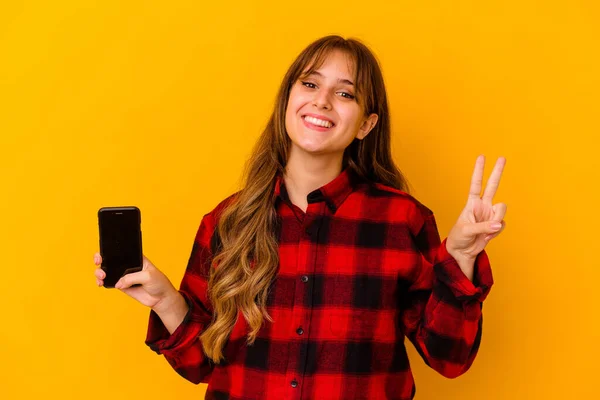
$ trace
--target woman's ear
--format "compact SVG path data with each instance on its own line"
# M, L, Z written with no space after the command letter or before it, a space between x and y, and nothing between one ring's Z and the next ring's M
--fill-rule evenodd
M357 139L362 140L366 137L376 124L378 120L378 115L373 113L365 120L359 129L359 131L356 137Z

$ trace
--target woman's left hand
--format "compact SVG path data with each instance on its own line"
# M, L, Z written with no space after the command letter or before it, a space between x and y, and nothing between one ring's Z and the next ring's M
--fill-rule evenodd
M483 250L490 240L496 237L504 230L505 224L504 218L507 208L506 204L502 203L491 204L497 190L506 161L505 157L499 157L486 186L483 197L480 197L482 185L485 157L481 154L477 159L472 178L468 200L456 223L451 230L446 241L446 246L449 253L456 259L464 273L472 280L474 264L477 255Z

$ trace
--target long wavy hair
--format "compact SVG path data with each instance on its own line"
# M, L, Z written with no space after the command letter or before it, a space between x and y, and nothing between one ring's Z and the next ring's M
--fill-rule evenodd
M208 295L213 307L213 321L199 336L205 353L216 365L224 359L223 351L240 311L250 327L246 343L253 344L265 319L273 322L266 309L269 288L276 276L279 264L278 243L276 232L277 216L273 197L277 174L284 174L291 142L285 127L285 117L290 91L298 79L302 79L320 67L333 50L342 50L354 63L356 99L367 117L372 113L379 115L377 123L371 132L362 140L355 139L344 151L342 168L348 167L360 178L379 183L405 191L409 191L407 181L392 160L390 123L387 97L382 74L377 59L367 46L356 39L333 35L320 38L309 45L302 51L289 68L279 88L273 111L244 168L242 179L243 187L221 213L216 229L221 242L213 257L208 286Z

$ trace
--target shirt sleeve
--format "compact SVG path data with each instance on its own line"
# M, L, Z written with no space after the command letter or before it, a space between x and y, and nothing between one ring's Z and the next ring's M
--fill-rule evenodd
M405 333L426 363L445 377L452 378L459 376L469 369L475 358L480 345L482 330L482 304L493 283L491 268L487 255L484 250L476 257L473 283L469 280L460 268L457 262L446 250L446 238L441 242L434 214L422 204L413 226L414 242L420 256L418 266L406 294L402 316Z
M202 332L212 321L212 308L207 297L208 278L212 259L212 250L211 245L215 228L215 222L212 214L208 214L203 217L199 228L196 234L186 270L181 282L179 291L189 306L189 310L183 321L171 335L154 311L150 312L146 343L150 348L158 354L162 354L177 373L193 383L208 382L214 364L205 356L199 337Z

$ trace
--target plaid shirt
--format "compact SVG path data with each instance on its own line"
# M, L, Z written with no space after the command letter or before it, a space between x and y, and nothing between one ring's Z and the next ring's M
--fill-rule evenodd
M449 378L459 376L471 366L480 344L482 328L482 303L493 283L490 265L485 251L476 258L474 281L467 279L440 239L433 213L409 194L383 185L362 180L346 169L334 180L309 194L306 213L291 203L282 178L277 178L275 201L279 222L276 234L279 240L279 270L271 288L267 309L274 322L265 321L253 346L246 344L247 324L241 313L224 350L225 362L215 365L206 358L197 337L212 320L211 306L206 293L211 256L220 242L214 231L219 213L231 196L202 218L180 288L191 309L181 325L170 335L156 314L151 310L146 345L164 357L180 375L194 383L207 382L206 399L246 400L251 399L398 399L413 399L415 387L405 347L405 336L411 341L427 365Z

